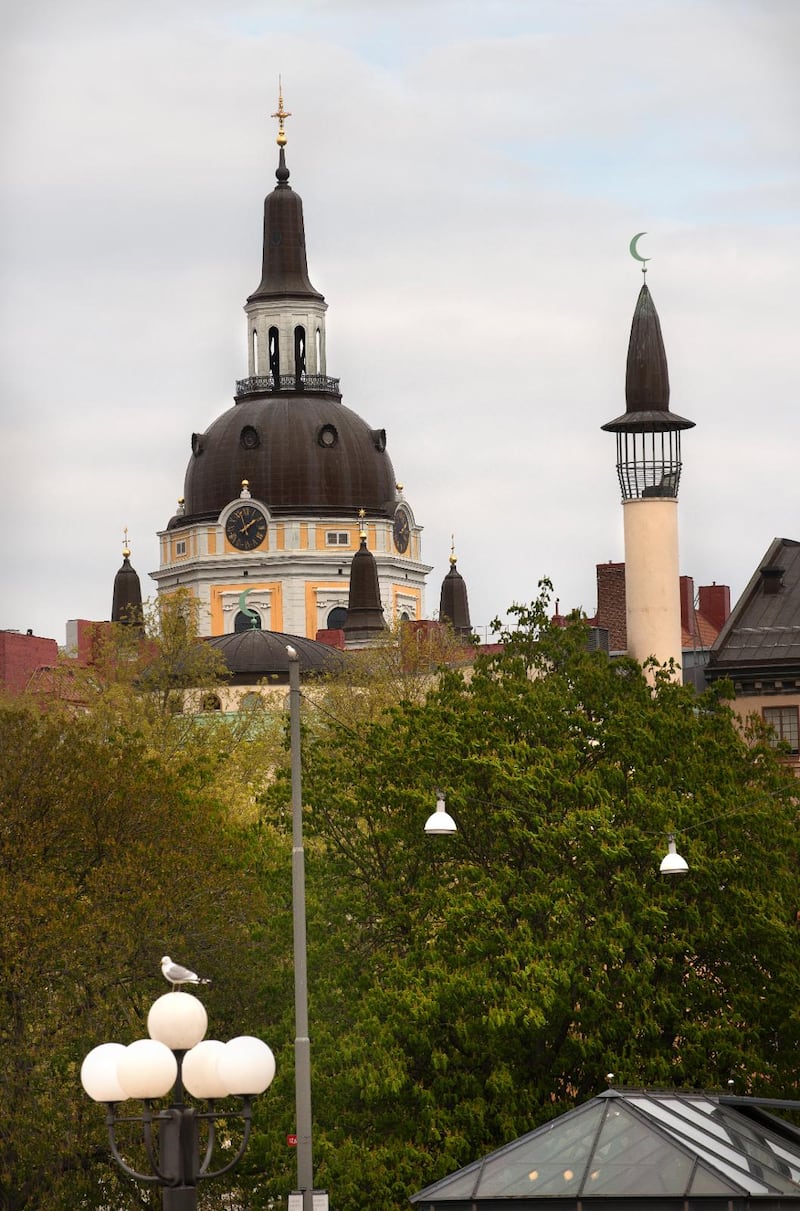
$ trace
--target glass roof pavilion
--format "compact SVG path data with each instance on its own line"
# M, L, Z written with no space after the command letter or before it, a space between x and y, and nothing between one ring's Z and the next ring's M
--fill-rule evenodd
M411 1200L422 1211L473 1209L479 1203L484 1211L514 1199L538 1211L551 1204L554 1211L582 1210L589 1201L594 1210L654 1211L744 1211L752 1207L800 1211L800 1130L770 1111L782 1107L800 1109L800 1103L768 1101L709 1093L609 1089L599 1096L415 1194Z

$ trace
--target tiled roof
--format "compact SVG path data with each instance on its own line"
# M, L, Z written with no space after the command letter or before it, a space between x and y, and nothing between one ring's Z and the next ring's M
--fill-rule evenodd
M733 674L737 670L768 670L794 668L800 676L800 542L776 537L768 549L721 632L712 650L708 672L711 676Z

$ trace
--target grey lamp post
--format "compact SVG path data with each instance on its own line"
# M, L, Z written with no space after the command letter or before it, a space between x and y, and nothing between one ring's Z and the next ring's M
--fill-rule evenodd
M302 817L301 747L300 720L300 675L298 655L294 648L287 644L289 663L289 680L292 832L293 838L292 867L293 941L296 1035L295 1040L295 1079L297 1158L297 1184L302 1197L302 1211L313 1211L313 1165L310 1054L308 1015L306 909L305 874Z
M126 1047L115 1042L95 1047L82 1062L81 1081L90 1098L107 1106L106 1121L112 1155L122 1170L136 1180L161 1186L163 1211L196 1211L198 1182L230 1172L243 1157L250 1136L252 1099L270 1086L276 1068L271 1049L259 1039L244 1035L225 1042L204 1039L207 1023L206 1009L196 997L178 990L162 995L151 1007L148 1017L149 1038L137 1040ZM235 1118L243 1123L243 1139L234 1156L213 1170L217 1121ZM116 1125L138 1123L150 1171L140 1172L123 1158L117 1138ZM128 1099L141 1099L142 1109L138 1115L122 1115L119 1106ZM216 1108L216 1099L239 1096L242 1105L232 1110ZM158 1109L153 1105L172 1091L171 1105ZM205 1107L185 1102L185 1092L206 1102ZM206 1126L202 1160L200 1149L200 1125Z

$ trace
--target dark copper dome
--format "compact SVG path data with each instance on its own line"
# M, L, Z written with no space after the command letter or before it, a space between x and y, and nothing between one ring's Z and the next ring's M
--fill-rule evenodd
M265 503L273 515L356 515L362 507L369 515L388 516L393 514L396 482L392 463L385 449L385 431L372 429L332 392L288 391L245 396L212 424L205 434L192 435L192 457L184 479L185 514L170 521L170 529L200 519L215 519L226 505L240 495L243 478L247 480L252 497Z

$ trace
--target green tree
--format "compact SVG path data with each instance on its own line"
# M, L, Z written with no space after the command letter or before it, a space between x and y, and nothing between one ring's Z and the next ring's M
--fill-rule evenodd
M800 1053L798 934L798 817L796 784L760 735L742 736L718 692L696 695L657 669L653 686L636 663L586 651L586 627L577 619L564 629L549 625L547 590L531 608L518 608L500 656L478 657L469 675L445 671L422 703L408 701L355 731L333 720L306 730L304 748L318 1182L332 1190L337 1210L399 1207L413 1190L600 1090L611 1071L619 1084L720 1087L796 1096ZM457 836L426 838L421 831L440 786L460 827ZM676 832L691 873L676 882L662 879L657 870L670 830ZM288 795L280 784L266 798L265 817L272 820Z
M286 845L273 828L261 828L257 844L238 821L231 821L222 769L229 769L220 733L215 737L216 753L200 724L180 748L161 750L166 731L148 729L136 698L125 711L107 695L98 709L75 715L53 710L43 715L28 704L6 704L0 711L0 985L0 1049L4 1107L0 1120L0 1205L14 1211L52 1207L138 1207L158 1205L155 1193L119 1178L110 1157L101 1110L89 1101L78 1083L82 1056L101 1041L127 1042L146 1034L146 1010L165 989L158 966L164 952L191 962L214 980L203 996L217 1038L250 1031L280 1045L273 1032L287 984L285 951L266 925L287 899L286 886L269 887L262 872L283 866L270 852ZM217 1206L217 1196L210 1187L204 1205Z

